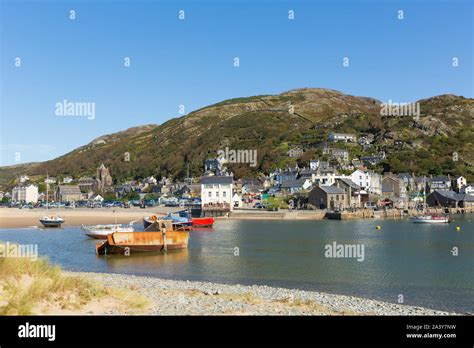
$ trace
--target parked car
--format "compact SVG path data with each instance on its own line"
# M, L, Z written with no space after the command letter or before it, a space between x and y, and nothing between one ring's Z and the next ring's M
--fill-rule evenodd
M76 207L87 207L88 203L88 202L84 200L79 200L81 201L76 201L75 203Z
M97 202L91 201L89 202L88 202L87 206L90 208L100 208L102 207L102 203L101 202Z

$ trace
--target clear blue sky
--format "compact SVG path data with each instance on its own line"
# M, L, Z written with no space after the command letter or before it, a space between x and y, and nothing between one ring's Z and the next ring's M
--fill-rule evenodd
M149 123L160 123L177 116L180 103L186 106L186 112L229 98L262 94L273 94L300 87L319 87L335 89L346 93L402 102L448 93L473 97L473 6L470 0L420 1L415 0L371 1L273 1L267 0L235 1L25 1L1 0L1 138L0 165L4 165L52 159L88 142L98 136ZM55 104L65 99L76 102L87 101L96 103L96 116L93 121L83 117L59 117L55 115ZM123 57L131 57L131 68L123 67ZM342 57L350 57L349 68L342 67ZM451 64L454 56L459 57L459 68L453 68ZM185 10L186 20L178 20L179 9ZM233 57L240 57L240 68L233 67ZM288 20L288 10L295 10L295 20ZM404 10L404 20L397 20L397 10ZM70 9L76 10L76 20L69 20ZM15 67L15 57L22 58L21 68ZM15 152L21 152L21 162L15 162Z

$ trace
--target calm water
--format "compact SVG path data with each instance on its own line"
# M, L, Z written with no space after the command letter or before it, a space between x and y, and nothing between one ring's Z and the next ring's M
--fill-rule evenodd
M293 288L307 289L374 298L396 303L399 294L403 294L405 303L440 309L447 309L474 313L474 216L458 216L452 224L434 225L415 224L405 220L326 221L218 221L212 230L192 231L188 250L174 251L167 254L138 254L127 257L120 255L96 256L94 246L97 242L84 236L80 228L46 229L0 229L0 240L28 244L35 243L39 245L39 253L69 270L122 273L153 276L166 278L213 281L228 283L262 284ZM359 262L355 259L332 259L324 257L325 245L335 242L343 244L365 244L365 261ZM453 257L450 251L456 245L459 249L459 256ZM461 231L457 232L454 226L461 226ZM240 255L234 256L236 246ZM382 229L376 230L375 225L380 225Z

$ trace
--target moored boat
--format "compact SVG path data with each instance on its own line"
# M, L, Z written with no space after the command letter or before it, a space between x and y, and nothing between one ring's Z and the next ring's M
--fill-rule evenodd
M203 218L199 217L193 218L189 210L182 210L184 211L179 211L178 213L181 218L186 218L192 222L192 226L196 228L199 228L212 227L215 221L215 219L211 217L205 217Z
M187 218L174 216L171 214L167 214L169 215L158 217L160 216L154 215L143 218L144 229L147 230L149 226L153 225L155 222L160 221L167 220L171 220L173 225L176 227L190 231L191 230L193 225L192 221Z
M423 214L425 215L418 216L413 218L413 222L416 223L449 223L450 221L449 215L445 214Z
M209 218L192 218L191 220L192 222L192 226L198 228L213 227L213 225L215 221L215 219L211 217L207 217Z
M58 216L45 216L39 219L39 220L41 224L45 227L61 227L61 224L65 222L65 221L62 217Z
M107 235L107 241L96 245L96 252L98 255L124 253L123 254L136 252L165 251L169 249L182 249L188 247L189 232L182 230L177 230L171 220L161 220L154 223L148 227L147 231L141 232L114 232Z
M108 224L104 225L86 226L82 225L82 229L86 231L85 235L91 238L96 239L107 239L107 235L116 232L134 232L133 223L131 221L129 225L117 224Z

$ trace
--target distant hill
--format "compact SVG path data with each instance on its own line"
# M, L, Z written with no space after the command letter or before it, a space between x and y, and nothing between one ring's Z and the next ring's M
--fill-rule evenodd
M319 147L330 132L349 132L357 135L374 134L374 142L372 148L364 152L360 145L352 144L345 145L353 156L369 155L384 150L388 158L375 169L388 171L432 175L444 174L463 175L474 182L474 99L451 95L443 95L420 100L421 116L418 121L412 117L380 116L380 100L348 95L333 90L306 88L288 91L280 94L231 99L197 110L185 116L172 119L161 125L145 125L101 137L56 159L40 163L34 163L0 168L0 185L9 186L18 174L43 175L47 172L52 176L63 175L94 175L96 169L102 162L110 168L112 176L119 181L129 178L162 175L184 178L189 163L190 175L202 175L204 159L216 156L217 150L227 147L231 149L258 149L258 165L254 168L243 164L229 166L238 177L246 177L278 167L296 164L305 165L312 156L321 155ZM289 158L286 153L291 146L300 146L307 150L304 156L297 160ZM458 153L458 161L453 161L453 152ZM126 153L130 153L130 161L126 161ZM289 112L290 106L295 109L293 114Z

